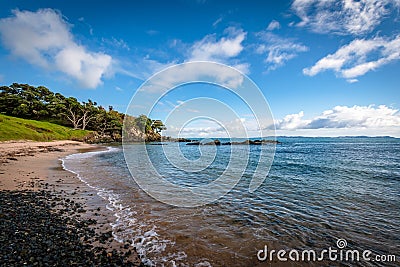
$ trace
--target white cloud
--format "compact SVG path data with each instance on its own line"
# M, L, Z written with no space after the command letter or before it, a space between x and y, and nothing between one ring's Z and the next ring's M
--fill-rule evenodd
M383 105L376 107L374 105L366 106L358 106L356 105L352 107L342 106L337 106L330 110L326 110L319 116L309 119L303 119L304 113L302 112L285 116L283 119L275 121L275 126L277 130L301 130L338 129L355 130L359 133L365 132L370 133L374 132L378 135L389 132L399 132L400 128L400 115L399 110Z
M295 0L292 4L292 11L302 20L296 25L309 27L313 32L322 33L350 34L357 35L364 34L370 32L394 9L400 6L400 5L398 0L361 0L357 1L353 0Z
M57 70L77 80L83 87L94 88L102 83L102 78L110 67L113 59L107 54L88 51L85 47L76 43L70 30L70 25L63 19L61 14L51 9L41 9L36 12L13 10L13 17L5 18L0 20L0 32L4 46L10 50L12 54L25 60L31 64L39 66L48 70Z
M257 36L264 42L255 49L258 54L266 54L265 63L267 63L267 71L274 70L286 64L286 62L296 57L300 52L304 52L308 51L308 47L300 43L296 43L293 39L284 38L270 32L263 32L257 33Z
M215 61L221 61L238 56L243 49L242 43L246 36L246 32L240 29L229 27L223 32L228 36L222 37L218 41L215 34L208 35L199 41L195 42L192 47L189 60L194 61L199 60L208 61L206 60Z
M249 74L250 72L250 64L248 63L239 63L237 64L233 64L232 67L235 68L245 74Z
M358 82L358 79L348 79L347 82L351 83L355 83Z
M145 80L149 78L154 74L180 62L201 61L213 61L229 65L245 74L250 73L250 64L241 62L236 58L244 48L242 42L247 35L243 30L230 27L224 30L224 37L217 39L215 34L211 34L206 36L200 40L190 44L184 43L178 39L173 39L169 45L171 49L175 49L181 56L184 60L173 59L166 62L162 62L156 59L151 56L154 51L144 57L135 59L133 64L124 60L113 60L113 70L141 80ZM236 87L241 81L241 76L239 80L235 78L228 85L225 74L222 74L222 77L215 82L220 81L224 85ZM147 88L148 92L156 92L162 90L162 86L155 85ZM159 83L168 85L174 79L178 81L184 77L176 77L172 79L168 78ZM198 77L195 70L191 70L190 67L187 71L189 76L194 78ZM200 73L206 72L201 69ZM217 67L217 73L220 71Z
M309 122L302 119L304 115L304 112L302 111L297 114L291 114L287 115L281 120L276 121L275 124L276 129L292 130L302 128L304 128Z
M188 81L206 81L221 85L230 88L235 89L242 85L245 77L232 68L227 68L226 66L218 64L205 62L192 62L178 65L171 69L167 69L151 79L145 86L141 87L140 91L151 93L158 93L166 91Z
M94 88L98 86L101 82L101 78L107 68L111 62L111 57L107 55L96 53L88 53L82 46L72 45L69 47L65 47L55 55L55 66L61 71L76 79L84 86L90 88Z
M277 30L275 29L280 29L280 27L281 27L279 22L275 20L273 20L273 22L272 20L268 26L267 25L267 30L270 31Z
M224 30L224 37L217 39L216 34L207 35L200 40L190 44L182 42L181 40L177 39L172 40L169 46L180 54L183 60L173 59L167 62L162 62L152 58L151 53L142 58L137 58L134 64L123 61L114 61L114 67L117 71L138 79L144 80L148 79L152 75L166 68L181 62L200 61L210 61L222 63L233 67L245 74L249 74L250 70L250 64L241 62L237 57L244 49L242 43L247 34L243 30L232 27L229 27ZM234 79L230 84L236 87L238 80ZM218 80L222 81L227 86L224 74L222 78ZM151 92L159 91L160 90L155 88L148 91ZM195 77L197 75L189 73L190 77Z
M400 35L391 40L388 40L380 37L376 37L372 39L358 39L354 40L349 44L338 49L334 54L330 54L320 60L312 67L303 69L303 73L306 75L313 76L325 70L333 70L340 76L347 79L350 82L358 81L355 78L363 75L370 71L378 68L393 61L400 59Z
M271 125L263 130L276 129L276 135L301 136L357 136L361 135L370 136L380 136L387 135L396 137L400 137L400 114L399 110L383 105L377 106L373 105L365 106L356 106L337 106L329 110L324 111L318 116L306 119L303 111L295 114L290 114L279 120L275 120L275 127ZM244 126L249 137L260 137L259 124L253 119L238 118L230 121L221 121L221 125L218 125L202 121L195 125L191 125L182 129L172 126L168 128L168 135L177 136L180 131L182 137L229 137L225 131L229 132L232 137L247 137L238 129Z

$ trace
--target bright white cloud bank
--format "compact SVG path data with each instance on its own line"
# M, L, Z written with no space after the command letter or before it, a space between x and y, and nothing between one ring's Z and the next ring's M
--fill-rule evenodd
M51 9L41 9L36 12L13 10L13 17L5 18L0 20L0 31L3 44L10 50L12 54L25 60L31 64L40 66L40 67L51 70L55 69L77 80L81 86L88 88L94 88L102 83L101 79L111 65L112 57L106 54L88 51L85 47L76 43L73 39L69 24L63 19L61 14Z
M348 44L338 49L334 54L330 54L319 60L313 67L303 69L303 73L310 76L313 76L325 70L333 70L340 76L347 79L350 82L356 82L355 78L363 75L372 70L375 70L380 67L393 61L400 59L400 34L391 40L379 37L376 37L372 39L357 39Z
M350 107L346 106L337 106L329 110L323 111L321 115L312 118L306 119L303 111L296 114L290 114L281 119L275 120L276 135L299 136L356 136L360 135L371 136L389 136L400 137L400 114L399 110L384 105L376 106L372 105L368 106L355 106ZM174 136L178 136L179 131L183 137L228 137L225 132L225 129L220 126L202 121L192 127L188 127L182 130L171 126L168 130L168 133ZM242 118L239 120L224 122L224 126L232 132L235 132L235 126L242 124L247 129L249 137L259 137L259 131L257 127L257 122L253 119L248 119ZM273 124L266 128L266 130L274 129ZM232 135L236 137L244 137L246 136Z
M346 131L339 131L348 135L352 135L355 133L369 135L369 134L376 135L389 134L399 136L400 134L400 114L398 109L394 109L383 105L376 107L372 105L368 106L355 106L351 107L343 106L337 106L330 110L325 111L319 116L309 119L304 119L304 112L300 112L297 114L291 114L286 116L282 119L275 122L275 126L277 130L286 130L290 131L299 130L315 130L322 129L329 130L333 133L332 129L340 129Z
M400 7L400 2L397 0L361 0L357 1L353 0L295 0L292 5L292 8L294 12L301 20L298 26L304 26L309 28L313 31L319 33L326 33L347 34L358 35L370 32L394 9Z

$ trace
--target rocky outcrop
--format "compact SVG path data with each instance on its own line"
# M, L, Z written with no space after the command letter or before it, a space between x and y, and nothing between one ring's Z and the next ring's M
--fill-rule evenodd
M166 142L176 142L189 143L193 141L191 139L181 138L176 138L168 136L162 136L161 139L161 141Z
M223 145L255 145L274 144L278 144L282 143L276 140L264 140L266 139L260 140L246 140L242 142L226 142L222 143L217 139L212 142L204 143L199 142L199 141L194 142L190 142L185 145L218 145L216 146Z
M221 142L217 139L212 142L204 143L205 144L202 143L201 145L217 145L217 146L221 145Z
M160 133L159 133L155 130L149 127L144 128L144 127L141 128L134 123L126 123L123 128L124 133L123 137L123 141L126 142L157 142L162 141L162 137Z
M200 145L200 142L195 141L197 142L192 142L185 144L188 145Z

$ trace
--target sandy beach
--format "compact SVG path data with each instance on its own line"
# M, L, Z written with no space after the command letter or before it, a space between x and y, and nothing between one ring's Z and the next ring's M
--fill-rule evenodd
M0 142L0 226L2 234L0 256L0 265L11 266L20 266L24 264L35 266L44 266L49 264L55 266L69 265L122 266L140 266L140 260L131 245L117 242L113 237L110 224L113 218L105 207L106 203L72 173L63 170L60 159L70 154L104 149L104 147L72 141L36 142L26 141Z

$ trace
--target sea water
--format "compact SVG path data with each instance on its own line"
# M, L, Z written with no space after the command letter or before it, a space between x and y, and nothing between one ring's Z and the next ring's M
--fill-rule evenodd
M176 207L162 203L149 196L137 185L127 167L122 147L114 146L103 152L93 152L70 155L63 160L64 167L77 174L79 178L106 200L107 206L113 219L112 225L114 237L122 242L131 242L146 265L163 266L255 266L260 263L256 253L267 245L269 249L300 250L312 249L318 251L332 247L337 248L337 239L346 240L348 249L369 250L376 254L400 256L400 139L385 137L376 138L358 137L325 138L277 137L281 144L277 144L275 156L268 176L255 192L249 193L249 182L255 166L259 161L260 153L271 150L271 145L251 146L246 171L238 170L239 182L229 193L209 204L193 208ZM201 154L207 154L207 150L212 150L215 156L210 167L195 173L176 168L163 153L164 149L173 143L164 143L163 145L135 144L125 146L125 154L134 155L144 147L153 160L153 166L140 166L140 178L146 178L146 168L155 168L164 178L183 186L196 186L208 183L223 173L231 157L241 157L236 153L231 153L230 146L190 146L179 144L181 154L190 159L202 159ZM345 265L385 265L389 263L341 262ZM242 149L250 149L245 144Z

